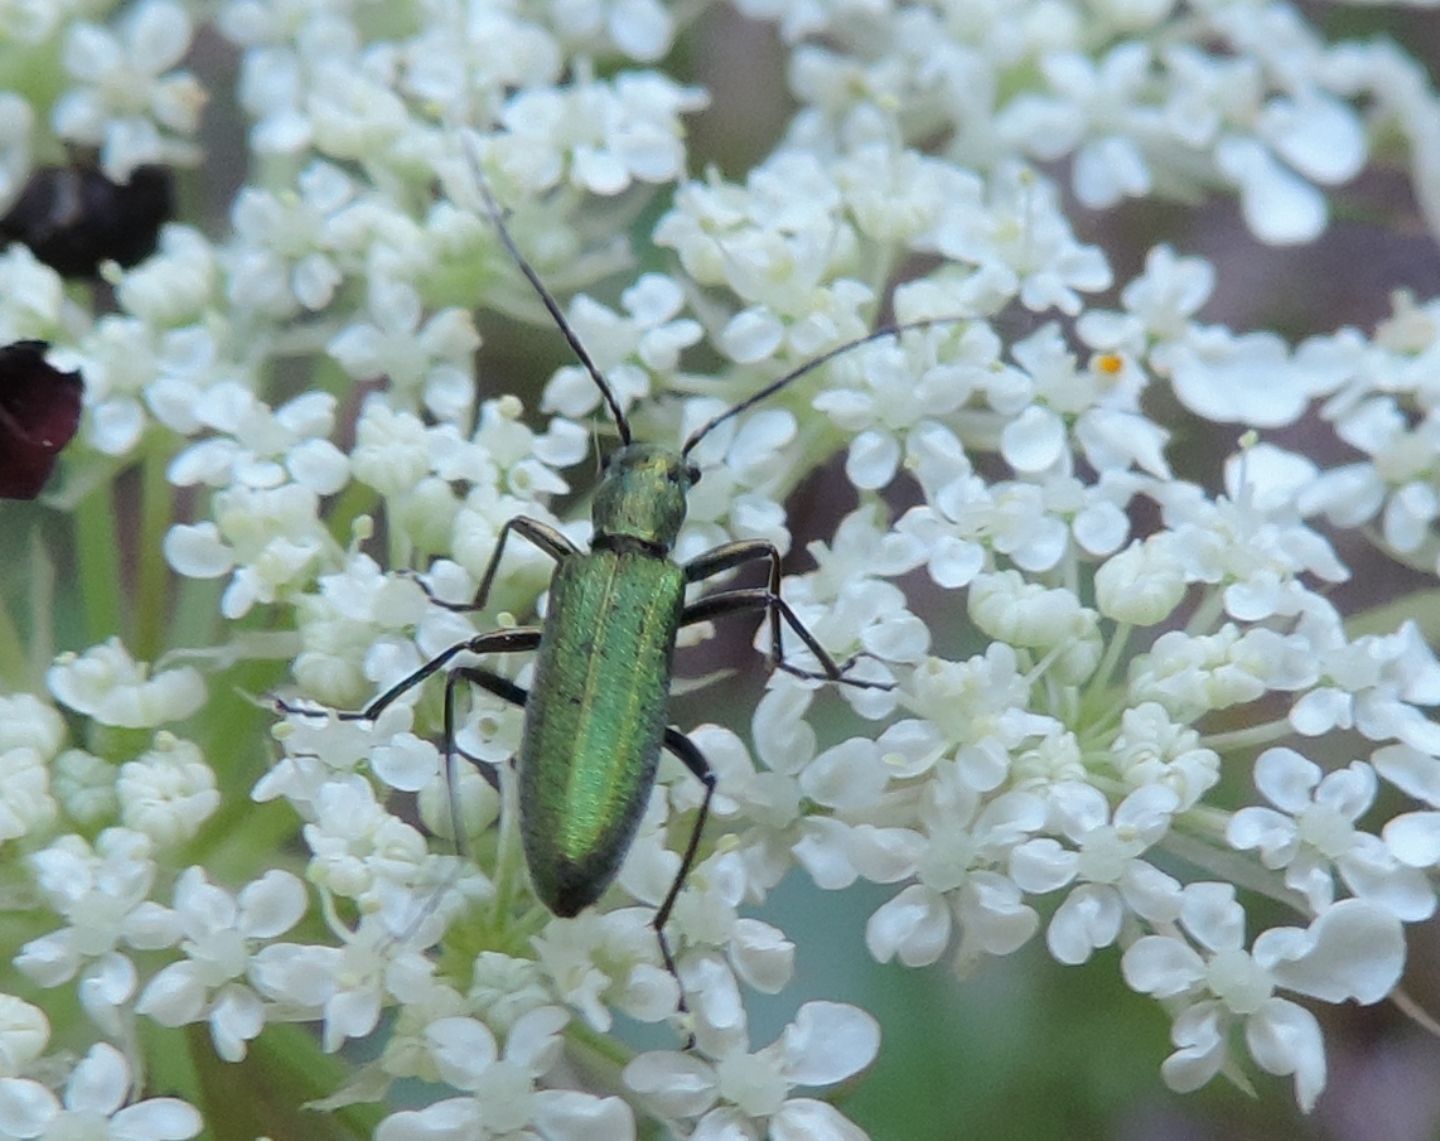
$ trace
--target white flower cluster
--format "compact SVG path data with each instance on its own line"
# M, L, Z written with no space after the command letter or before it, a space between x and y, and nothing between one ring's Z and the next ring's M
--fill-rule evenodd
M84 146L121 182L139 165L195 163L206 99L245 117L246 181L227 205L229 224L171 223L153 255L84 296L18 242L0 253L0 340L43 339L87 384L65 495L87 590L128 589L118 558L136 545L143 605L86 606L117 621L0 705L0 897L25 935L7 951L32 1001L0 994L0 1137L72 1136L102 1119L113 1137L192 1137L203 1126L186 1100L145 1097L148 1024L207 1026L218 1058L236 1063L285 1022L317 1023L318 1041L288 1047L318 1108L384 1103L384 1140L523 1137L856 1139L864 1133L818 1092L863 1072L883 1048L878 1020L845 1002L807 1001L772 1044L753 1047L745 993L778 994L820 953L748 914L793 872L830 891L881 884L862 939L876 962L972 970L1035 939L1062 965L1110 952L1128 988L1164 1008L1175 1049L1160 1072L1176 1091L1258 1069L1288 1078L1308 1111L1327 1081L1317 1003L1379 1003L1401 982L1407 926L1435 915L1440 861L1440 678L1420 586L1362 628L1331 599L1364 558L1440 575L1440 300L1400 294L1377 329L1317 329L1300 342L1203 320L1221 271L1171 238L1126 282L1072 214L1142 198L1235 201L1253 242L1310 243L1327 228L1333 189L1404 145L1417 202L1440 237L1440 99L1419 65L1385 41L1329 41L1285 0L984 0L967 4L738 0L742 13L779 26L798 109L777 148L739 180L694 171L684 124L708 96L661 69L691 18L652 0L420 0L382 7L346 0L0 4L0 36L60 65L43 83L0 54L0 213L44 159ZM609 418L585 369L560 367L531 416L480 342L498 320L544 316L495 234L477 171L643 439L673 444L773 380L896 319L907 329L847 349L704 436L677 562L744 537L789 548L786 499L833 456L853 508L782 593L816 643L875 687L834 690L775 671L747 726L684 728L718 778L710 817L667 927L673 974L652 930L702 806L701 784L666 761L613 889L572 919L546 913L527 882L511 758L520 748L528 658L454 653L468 639L544 612L554 559L505 527L524 515L583 547L591 433ZM44 995L63 986L102 1038L81 1061L48 1048ZM131 466L143 487L135 535L100 528L92 505ZM688 1049L636 1052L616 1038L617 1019L674 1024ZM1205 429L1237 444L1204 483L1172 444ZM205 18L239 61L234 91L207 77L194 43ZM372 1037L367 1061L336 1091L313 1055ZM625 230L646 267L612 305L582 292L631 261ZM232 696L274 686L287 693L279 721ZM1350 448L1342 465L1294 449L1321 431ZM392 1111L398 1081L423 1083L425 1106ZM817 657L786 630L787 662L814 673ZM466 611L508 533L484 611ZM279 747L261 774L259 725Z

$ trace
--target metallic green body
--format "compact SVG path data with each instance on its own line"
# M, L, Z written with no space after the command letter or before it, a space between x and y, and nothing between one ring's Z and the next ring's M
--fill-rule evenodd
M563 558L552 580L519 761L521 827L528 867L539 899L557 915L571 916L595 901L612 882L630 846L649 797L665 733L672 660L684 605L685 572L667 556L682 521L692 474L679 454L645 445L631 445L613 456L593 506L595 533L592 551Z

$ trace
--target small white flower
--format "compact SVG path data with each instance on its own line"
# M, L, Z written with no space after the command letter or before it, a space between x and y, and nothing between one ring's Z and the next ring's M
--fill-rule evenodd
M1087 785L1073 784L1053 799L1060 831L1076 845L1069 851L1051 837L1034 838L1017 846L1010 855L1010 871L1017 884L1028 892L1045 892L1079 882L1058 907L1047 930L1047 946L1058 961L1068 964L1086 962L1094 950L1111 945L1120 934L1122 924L1131 913L1153 924L1172 922L1180 913L1180 884L1140 857L1169 831L1177 800L1175 793L1161 784L1138 788L1115 808L1112 822L1104 795Z
M539 192L567 181L601 195L618 195L633 181L669 182L682 172L684 152L679 115L702 108L706 100L698 89L682 87L656 72L623 72L612 82L583 84L564 89L523 90L511 97L499 116L507 132L486 142L485 157L503 172L505 180Z
M205 699L205 687L198 672L187 666L150 675L146 665L133 661L117 637L82 654L62 653L47 673L47 686L60 702L102 724L131 728L143 728L183 720L199 710Z
M468 311L450 307L424 319L420 295L408 284L378 280L371 283L369 304L370 320L353 322L329 343L328 350L350 376L361 381L384 375L389 380L391 397L422 402L428 410L444 421L457 422L469 412L473 398L473 355L480 342Z
M169 0L147 0L123 12L114 30L83 21L72 26L64 43L63 62L67 74L81 84L62 95L52 111L52 124L60 137L100 148L102 169L113 181L125 182L135 167L148 163L192 162L197 154L188 139L197 129L206 94L192 74L172 71L189 50L193 31L184 7Z
M293 481L268 490L232 485L214 497L210 519L196 524L175 524L164 538L165 559L178 573L198 578L215 578L232 575L221 601L221 613L232 620L244 616L258 603L270 603L309 578L322 555L333 550L335 543L318 518L320 501L316 492Z
M1017 571L979 576L972 582L967 601L969 615L978 627L992 637L1015 646L1036 649L1043 653L1054 649L1062 651L1056 662L1058 676L1071 685L1083 682L1099 659L1102 645L1096 612L1083 607L1072 591L1060 589L1048 590L1036 583L1026 583Z
M155 331L141 320L110 314L97 321L69 354L85 378L88 414L83 426L90 444L102 454L124 457L138 445L148 421L143 395L159 369Z
M573 299L567 311L567 320L612 388L623 409L651 393L649 371L668 375L676 369L680 352L699 341L704 331L696 320L680 316L686 300L677 281L658 273L647 273L621 295L622 314L582 294ZM600 395L588 372L577 365L560 368L546 386L541 408L578 420L587 416L599 405Z
M1148 250L1143 273L1126 284L1121 294L1124 314L1090 309L1079 317L1077 331L1087 344L1097 349L1123 351L1138 355L1145 353L1151 340L1167 341L1183 337L1190 328L1192 318L1209 298L1214 288L1215 272L1209 263L1197 257L1177 257L1170 245L1159 245Z
M278 318L290 317L296 309L321 310L330 303L343 274L327 232L327 223L351 201L358 188L339 167L319 161L306 168L297 178L298 194L277 194L249 185L238 193L231 213L236 242L225 254L228 268L227 296L238 306Z
M220 488L236 482L258 489L272 488L292 480L323 496L341 491L349 477L349 460L326 438L333 429L335 398L325 393L307 393L273 410L238 382L222 382L211 387L195 407L198 424L221 433L182 450L170 464L167 474L172 483L182 487L201 483Z
M331 157L354 160L382 160L410 124L405 103L382 75L376 74L351 52L341 50L316 56L304 110L316 149Z
M0 842L47 831L57 819L57 805L50 791L49 767L44 756L32 748L19 747L0 753Z
M1156 640L1148 653L1138 657L1131 668L1130 697L1137 705L1150 700L1159 704L1177 721L1197 721L1205 712L1254 701L1268 690L1301 691L1316 681L1317 664L1312 643L1302 635L1285 636L1260 627L1244 631L1229 622L1212 635L1190 636L1181 631L1169 631Z
M1111 285L1111 271L1100 248L1081 245L1074 237L1070 225L1060 210L1054 184L1030 168L1008 163L989 179L989 197L984 211L958 210L938 227L937 246L942 254L979 265L997 265L1014 276L1018 298L1027 308L1040 313L1053 307L1075 315L1081 308L1080 292L1097 292Z
M220 795L215 786L215 774L205 762L198 746L163 731L156 735L152 749L122 766L115 786L123 824L150 836L158 847L167 847L194 838L206 819L219 807Z
M375 1029L385 1003L409 993L402 983L409 977L429 979L434 967L421 953L399 941L384 924L363 921L354 931L330 924L344 946L334 947L289 943L270 943L250 957L250 980L262 997L308 1010L311 1016L323 1020L322 1045L327 1052L337 1051L347 1038L364 1038ZM391 982L400 987L400 996L391 989Z
M960 931L954 960L957 971L968 971L984 956L1010 953L1025 943L1040 925L1036 911L1024 903L1019 885L995 868L1004 868L1010 851L1045 824L1045 802L1028 792L1007 792L986 802L967 785L961 765L946 763L939 766L927 788L922 812L927 842L916 849L913 872L919 879L874 913L866 925L866 943L872 955L881 963L897 957L908 966L928 965L944 953L955 927ZM902 866L893 870L903 876L908 870Z
M125 271L116 286L117 295L127 312L144 321L151 327L151 332L190 320L203 323L214 318L208 306L220 276L216 249L200 230L177 223L169 223L162 229L158 251L138 265Z
M603 913L588 910L572 919L552 919L532 941L539 961L551 978L555 993L574 1009L598 1032L609 1031L616 1010L645 1021L655 1021L673 1015L678 999L674 979L660 966L658 947L651 922L652 908L624 908Z
M58 753L65 738L65 721L53 707L32 694L19 693L0 697L0 752L23 748L28 749L48 760Z
M207 1018L217 1053L228 1062L244 1059L247 1042L259 1034L265 1023L260 997L240 980L249 969L249 957L256 942L275 937L292 927L303 915L306 902L304 887L297 878L284 871L272 870L240 891L238 900L222 889L209 884L202 868L190 867L180 875L175 887L174 920L184 932L180 946L188 958L163 968L149 982L136 1003L136 1012L171 1028Z
M430 855L423 836L415 828L390 814L376 800L371 784L354 775L330 779L320 790L314 804L315 820L304 828L306 841L313 853L308 876L313 883L339 895L360 900L372 910L384 903L392 888L421 878Z
M1200 736L1194 729L1174 723L1158 703L1142 703L1122 713L1121 730L1110 746L1110 760L1129 788L1163 783L1177 793L1177 812L1189 809L1220 780L1220 758L1216 751L1200 746Z
M151 841L143 834L120 828L110 828L100 834L93 848L77 835L64 836L28 859L37 883L56 913L65 919L67 926L26 943L14 961L16 968L42 986L55 986L72 979L87 961L108 955L123 941L138 948L149 949L171 945L179 935L178 929L165 921L160 908L147 900L156 869L150 855Z
M1380 838L1356 828L1356 821L1372 807L1377 783L1373 768L1361 761L1322 776L1321 768L1289 748L1271 748L1255 760L1255 787L1276 807L1248 806L1236 811L1227 828L1227 841L1238 849L1258 849L1267 868L1284 869L1286 885L1303 894L1316 915L1324 912L1334 902L1336 873L1355 896L1390 910L1404 922L1423 920L1435 911L1435 896L1423 874L1395 859Z
M1180 1011L1172 1028L1172 1039L1179 1048L1161 1068L1170 1088L1186 1093L1206 1084L1229 1061L1228 1031L1241 1026L1252 1058L1268 1072L1295 1076L1296 1101L1308 1112L1324 1086L1326 1069L1319 1024L1307 1010L1273 993L1280 987L1326 1001L1378 1002L1398 983L1406 954L1399 921L1389 912L1357 899L1337 903L1304 929L1277 927L1258 935L1250 952L1243 950L1244 915L1229 884L1197 883L1184 888L1181 923L1200 949L1178 936L1148 935L1129 946L1121 962L1126 983L1137 991L1177 1003Z
M90 321L80 317L80 311L67 302L63 280L55 270L38 260L28 247L13 241L0 256L0 336L7 342L24 339L61 340L61 331L72 330L64 339L68 341ZM87 402L93 401L93 395L88 391L92 382L86 372ZM66 363L59 367L71 368L74 364Z
M0 994L0 1078L14 1078L24 1073L42 1054L49 1039L50 1029L48 1018L40 1008L9 994Z
M657 1104L667 1116L694 1120L694 1137L751 1136L757 1131L777 1137L821 1136L854 1139L863 1135L831 1106L815 1099L790 1097L791 1086L824 1086L845 1080L868 1066L879 1050L879 1026L867 1013L848 1005L826 1002L807 1002L776 1042L753 1053L748 1051L743 1032L727 1036L709 1063L693 1053L653 1052L639 1055L626 1066L623 1077L628 1086ZM713 1049L701 1042L703 1052Z
M1339 684L1316 686L1298 700L1290 713L1295 730L1307 736L1319 736L1337 727L1354 727L1370 741L1396 741L1431 756L1440 755L1440 726L1419 708L1440 702L1440 663L1414 623L1407 620L1394 634L1363 636L1348 642L1332 637L1321 656L1322 676Z
M1219 326L1192 326L1182 339L1172 341L1157 349L1151 358L1158 371L1169 376L1176 395L1187 409L1216 423L1236 423L1261 428L1274 428L1292 423L1303 413L1309 397L1303 373L1294 365L1283 341L1272 332L1236 334Z
M416 414L394 408L382 397L371 395L365 401L355 428L356 440L350 454L350 462L356 479L374 488L387 497L395 497L415 486L432 471L431 449L426 426Z
M196 1136L204 1125L195 1107L177 1098L152 1098L126 1104L133 1095L131 1068L124 1054L108 1043L98 1043L75 1067L66 1083L62 1102L45 1086L29 1079L0 1078L0 1131L16 1138L57 1137L103 1137L119 1141L181 1141Z

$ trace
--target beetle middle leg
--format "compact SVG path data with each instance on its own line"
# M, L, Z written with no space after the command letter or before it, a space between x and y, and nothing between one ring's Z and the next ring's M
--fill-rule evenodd
M335 716L342 721L375 720L389 705L442 669L455 657L466 652L477 654L521 652L534 649L539 645L541 630L537 627L517 627L481 634L450 646L401 679L358 711L338 711ZM323 712L275 699L276 706L282 713L320 716Z

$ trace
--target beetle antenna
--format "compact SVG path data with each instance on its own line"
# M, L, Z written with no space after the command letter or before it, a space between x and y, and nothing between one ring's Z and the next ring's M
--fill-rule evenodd
M504 221L503 212L495 200L478 162L474 164L479 189L489 214L502 243L556 324L575 355L599 389L613 416L622 445L631 444L631 434L628 421L615 395L574 330L562 312L558 303L515 243Z
M710 419L689 435L680 453L687 456L711 430L752 407L828 362L852 350L874 341L908 331L925 329L971 320L970 317L955 316L932 318L882 326L863 336L840 344L790 371L732 407Z

